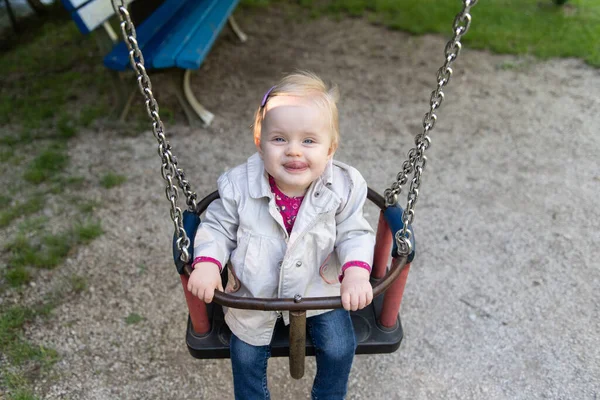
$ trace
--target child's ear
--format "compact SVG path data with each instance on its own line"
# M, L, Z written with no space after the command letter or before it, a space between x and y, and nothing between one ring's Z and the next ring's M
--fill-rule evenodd
M332 143L332 144L329 149L328 154L328 159L332 159L337 149L337 143Z
M263 154L261 146L260 137L255 137L254 140L256 148L261 158L262 158Z

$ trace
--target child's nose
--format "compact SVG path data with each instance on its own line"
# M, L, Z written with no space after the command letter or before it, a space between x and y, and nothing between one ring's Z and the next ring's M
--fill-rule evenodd
M298 143L294 141L290 141L288 145L286 150L286 154L289 156L296 156L301 155L301 145Z

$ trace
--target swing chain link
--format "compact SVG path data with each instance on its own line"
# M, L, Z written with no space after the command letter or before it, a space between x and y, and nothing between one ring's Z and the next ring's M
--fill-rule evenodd
M170 214L177 236L176 245L180 253L180 260L187 264L190 259L188 248L191 242L183 227L183 219L181 210L177 205L179 194L177 187L173 183L174 176L187 199L187 204L190 210L195 211L197 202L197 195L191 189L189 183L185 178L183 170L178 167L177 160L171 151L171 145L166 139L164 132L164 126L159 114L159 107L152 91L152 85L145 68L143 55L139 47L135 28L123 0L111 0L115 12L120 18L120 26L122 34L129 50L129 57L131 65L137 75L137 81L140 91L145 98L145 104L148 115L152 120L152 131L158 142L158 153L162 160L161 171L162 178L166 181L165 194L171 206Z
M463 0L463 9L456 16L453 22L453 36L444 48L445 62L437 72L437 87L430 95L430 108L422 120L423 132L415 135L415 147L409 150L407 157L402 166L402 170L396 175L396 181L392 183L391 187L385 190L384 195L386 202L386 206L392 206L398 202L398 197L402 190L402 186L406 184L409 176L412 172L413 176L410 184L407 196L407 204L402 215L403 223L403 229L397 232L395 236L399 254L408 255L412 250L411 239L411 231L407 229L413 222L415 214L415 206L417 202L421 183L421 177L427 162L427 158L424 153L431 146L431 138L427 135L434 128L437 118L435 112L441 105L444 99L443 89L449 82L453 72L451 66L458 56L462 47L460 40L467 32L471 23L470 9L477 4L478 0Z

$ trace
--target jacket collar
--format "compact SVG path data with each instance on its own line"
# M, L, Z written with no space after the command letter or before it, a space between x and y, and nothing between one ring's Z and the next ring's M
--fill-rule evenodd
M268 181L267 174L265 170L263 161L258 152L257 152L248 158L247 162L248 184L250 197L257 199L263 197L272 197L272 193ZM311 187L307 193L317 190L323 191L323 187L327 188L327 192L333 183L333 164L331 160L327 165L324 172Z

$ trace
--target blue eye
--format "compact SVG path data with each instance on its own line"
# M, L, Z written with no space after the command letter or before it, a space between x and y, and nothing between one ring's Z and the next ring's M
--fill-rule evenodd
M274 142L284 142L284 139L280 137L276 137L272 139Z
M303 143L308 144L313 144L316 142L312 139L304 139Z

